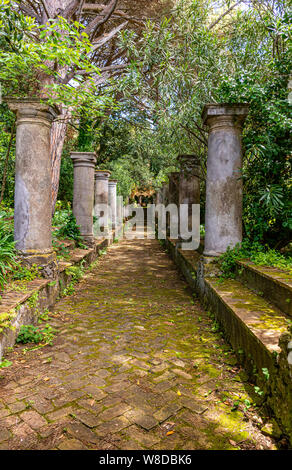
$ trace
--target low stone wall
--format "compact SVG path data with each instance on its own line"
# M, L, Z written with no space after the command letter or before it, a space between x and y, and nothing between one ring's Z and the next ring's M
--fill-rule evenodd
M238 311L226 302L223 295L220 295L220 289L216 290L216 267L198 252L183 251L177 248L175 240L165 239L165 247L183 274L190 287L198 294L205 307L212 312L224 331L225 337L232 346L240 362L245 368L251 381L258 386L262 394L263 401L275 417L285 436L289 439L292 447L292 366L288 362L288 353L292 354L292 334L288 330L288 323L284 333L279 333L279 340L278 345L275 349L267 347L267 342L262 342L248 323L244 321L244 315L238 315ZM270 333L263 319L262 329L266 328L267 337Z
M57 279L52 280L46 279L36 279L25 284L25 292L13 291L13 290L3 294L0 305L0 318L6 316L10 325L0 333L0 362L7 348L12 347L15 343L20 327L27 324L36 324L39 316L46 308L52 308L63 291L68 286L72 280L74 275L68 268L80 266L86 268L99 257L101 251L111 244L115 238L115 231L109 239L96 240L93 248L87 249L75 249L72 254L68 262L63 261L59 263L59 271Z
M282 272L278 269L272 267L260 266L255 266L251 263L247 261L237 261L237 267L236 272L238 277L252 289L258 292L288 315L292 317L292 278L291 274Z

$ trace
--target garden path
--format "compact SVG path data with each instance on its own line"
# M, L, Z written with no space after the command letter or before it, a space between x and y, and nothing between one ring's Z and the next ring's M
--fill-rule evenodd
M235 449L274 448L273 442L259 431L260 416L254 408L244 409L255 398L244 374L237 365L233 353L217 331L217 327L192 294L173 263L156 240L123 240L109 247L106 255L99 258L76 287L74 294L58 300L51 318L51 324L59 330L53 345L35 351L25 352L24 346L17 346L8 356L14 365L1 371L0 406L0 449Z

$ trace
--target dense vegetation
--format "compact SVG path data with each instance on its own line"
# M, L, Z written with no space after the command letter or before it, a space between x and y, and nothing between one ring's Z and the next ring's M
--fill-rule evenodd
M166 180L169 172L177 169L176 156L181 153L194 153L200 158L203 176L206 172L207 134L201 122L202 107L208 102L249 102L250 111L243 133L244 162L242 175L244 186L244 234L249 243L267 244L272 248L281 249L291 240L292 220L291 144L291 89L291 61L292 57L291 36L292 12L289 0L269 0L239 2L203 0L178 0L167 3L166 11L141 25L130 28L131 22L116 36L111 51L111 57L118 57L116 64L123 64L123 72L110 77L106 84L94 79L102 64L91 53L94 36L86 31L87 17L72 20L59 17L40 26L29 16L17 8L20 2L0 0L0 77L3 95L22 96L39 92L42 74L49 78L46 92L52 103L71 108L71 112L63 147L57 210L67 210L72 198L72 164L69 155L71 150L92 150L98 152L100 169L110 169L113 177L119 180L118 192L127 198L137 190L157 188ZM6 219L13 215L15 134L14 117L3 102L0 106L0 200ZM7 246L13 254L12 235L5 235L0 240L1 260L4 266L8 261ZM74 76L75 81L63 83L60 77L62 68L67 70L73 64L83 72ZM62 221L63 229L59 226L60 234L73 223L67 211ZM9 234L2 216L0 232ZM202 222L204 213L204 178L202 184ZM108 63L102 55L103 64Z

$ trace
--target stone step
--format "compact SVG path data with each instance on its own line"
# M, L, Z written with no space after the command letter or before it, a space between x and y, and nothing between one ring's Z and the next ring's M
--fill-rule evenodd
M289 325L290 317L265 298L254 291L255 285L251 281L250 288L243 280L231 279L222 281L218 276L218 268L212 259L201 257L199 253L187 252L175 248L173 241L166 239L166 246L170 254L184 275L191 288L197 293L204 304L213 314L224 332L224 336L232 346L238 357L239 361L245 368L249 377L258 389L256 392L274 415L292 445L292 365L290 359L292 339L292 333ZM289 283L286 277L279 276L282 282ZM276 283L271 287L275 289Z
M237 261L237 278L251 289L272 303L283 312L292 317L292 274L289 273L274 267L256 265L248 260Z
M243 352L250 366L256 366L257 370L264 368L270 368L275 362L276 353L280 353L279 340L282 333L287 332L289 317L262 297L256 294L247 287L237 280L229 279L222 282L214 278L205 278L205 285L208 301L213 312L225 331L225 336L230 342L234 349L238 353Z

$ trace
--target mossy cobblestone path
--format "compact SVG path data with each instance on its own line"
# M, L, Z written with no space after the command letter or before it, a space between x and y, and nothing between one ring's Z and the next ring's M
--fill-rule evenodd
M59 330L53 345L24 354L24 347L17 347L6 357L14 362L12 366L0 371L0 449L197 449L274 448L272 441L260 432L261 417L251 405L254 398L252 391L228 346L221 337L216 326L192 295L172 262L156 240L124 240L109 247L107 254L98 260L76 287L74 294L60 300L56 305L51 323Z

